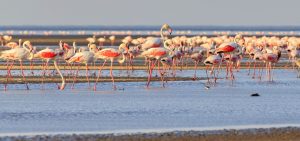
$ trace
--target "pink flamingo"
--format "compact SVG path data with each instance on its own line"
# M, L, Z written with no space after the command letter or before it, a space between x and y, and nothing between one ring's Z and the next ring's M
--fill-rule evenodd
M59 74L61 78L61 80L62 82L60 86L58 86L58 89L63 90L65 87L65 79L60 70L57 64L57 61L56 60L59 55L59 51L58 50L48 49L50 48L46 48L40 51L35 54L34 53L34 58L41 58L42 60L46 60L46 64L44 65L43 66L43 81L41 82L45 82L44 81L46 67L48 70L48 64L50 60L53 60L53 63L55 68Z
M275 47L273 47L273 52L271 53L267 53L269 52L264 53L262 57L266 64L266 68L268 77L268 80L270 81L272 80L273 82L273 78L271 74L272 72L272 64L274 65L273 68L275 65L279 60L281 56L281 51L279 50Z
M239 60L241 59L239 55L237 54L225 54L223 59L226 60L227 64L226 62L226 66L233 66L233 64L237 63L236 64L236 68L240 67L239 66ZM225 68L227 68L226 73L226 78L228 78L228 71L229 73L228 67ZM232 74L234 73L231 73L231 78L234 79L234 76Z
M148 76L147 87L148 89L151 80L152 74L152 72L154 68L156 65L157 61L161 59L162 58L167 56L169 51L165 48L151 48L143 52L142 53L141 55L149 59L149 71ZM164 82L163 78L162 73L160 73L161 74L162 84L164 88ZM158 71L161 72L160 69L160 62L158 62ZM155 62L152 61L155 60Z
M166 30L167 30L170 35L171 35L172 31L172 29L168 24L164 24L161 28L160 32L161 36L161 38L157 38L153 37L147 38L147 39L142 45L141 43L141 48L142 50L146 50L150 48L154 48L161 47L165 39L164 34L163 36L163 31Z
M76 54L68 59L67 60L68 63L74 63L72 62L81 63L85 64L86 68L86 80L87 78L89 89L90 87L89 74L88 70L89 72L88 64L93 62L94 60L94 53L91 51L83 51L79 52L75 53ZM76 80L75 80L77 76L79 68L77 68L77 71L75 77L74 75L74 79L72 87L73 87ZM88 46L90 47L90 43Z
M257 61L262 61L263 59L263 55L262 51L261 51L257 49L258 50L256 50L252 53L250 54L254 54L251 56L253 56L254 64L253 69L254 67L253 74L252 78L254 79L256 75L256 70L257 66L256 68ZM259 75L258 77L261 81L261 75L263 74L261 74L263 67L258 67Z
M237 35L234 40L234 42L225 43L221 44L217 49L216 47L216 53L221 54L219 53L230 54L229 58L230 57L233 56L234 53L240 53L242 52L241 47L237 42L238 42L238 35ZM231 74L231 78L232 80L234 79L233 70L233 65L231 64L230 63L229 68L226 69L229 70L230 74ZM228 59L231 60L231 58ZM222 65L221 63L220 67ZM223 58L222 59L223 61Z
M120 57L122 54L123 59L122 60L118 60L119 63L122 64L124 63L126 58L124 54L118 50L117 50L113 48L106 48L104 49L103 49L95 53L95 58L103 59L104 61L102 66L100 68L99 66L98 76L96 82L94 86L94 90L96 90L96 86L98 81L99 80L101 71L105 64L107 60L110 60L110 74L112 81L113 89L116 90L116 86L114 82L113 71L112 73L114 59Z
M32 47L29 41L25 41L23 44L23 47L18 47L8 50L4 50L6 51L1 52L1 54L0 58L6 60L7 60L7 67L8 65L9 60L12 60L13 62L9 68L7 70L7 76L6 80L8 81L8 78L9 76L12 77L10 71L13 66L13 64L15 60L19 60L19 62L21 67L21 71L23 80L24 81L26 85L26 89L29 90L29 88L28 83L27 83L25 78L23 64L23 60L27 59L30 60L32 59L32 55L31 53L33 48ZM6 90L7 88L7 82L4 89Z
M217 54L215 55L211 55L204 60L204 64L206 65L206 73L208 81L209 82L210 82L209 79L210 81L208 74L208 67L211 66L212 66L211 70L211 74L214 74L214 79L216 84L217 76L215 74L214 67L215 69L215 65L219 65L219 67L222 62L222 58L221 54Z
M203 59L204 54L203 50L199 50L199 52L194 52L196 53L191 54L190 58L191 56L191 58L194 62L194 71L195 69L194 74L194 78L192 79L196 80L196 73L197 67L200 61L201 62Z

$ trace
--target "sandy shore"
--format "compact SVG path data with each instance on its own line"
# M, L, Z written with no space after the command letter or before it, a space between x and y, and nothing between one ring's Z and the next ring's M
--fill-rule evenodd
M48 83L59 83L61 82L61 78L59 76L51 77L46 77L43 82L42 79L42 77L38 76L34 77L26 77L26 82L29 83L43 83L41 82ZM146 82L148 78L146 77L114 77L116 83L117 82ZM189 81L204 80L207 78L199 78L199 76L196 80L190 77L165 77L164 80L167 81ZM13 82L10 78L9 81L7 83L10 84L24 84L24 82L21 76L14 76L13 78ZM112 82L111 77L100 77L98 81L99 82ZM81 77L76 77L76 83L83 83L87 82L86 77L83 77L79 76ZM66 82L68 83L72 83L74 80L73 76L69 77L66 77ZM4 84L5 83L6 83L6 76L1 76L0 79L0 83ZM161 78L159 77L152 77L151 81L161 81ZM96 82L97 78L98 77L91 77L89 78L90 82Z
M216 130L198 131L194 130L186 131L176 131L156 133L157 132L151 132L123 133L106 133L102 134L92 133L83 134L85 133L63 134L46 134L8 135L1 135L0 140L13 140L11 141L20 140L24 141L35 140L51 141L70 140L83 141L87 140L92 141L116 141L120 140L125 141L288 141L300 141L300 128L296 127L281 127L279 128L260 128L238 129L230 129Z
M74 65L71 67L64 63L60 63L62 64L59 64L59 69L64 70L71 70L69 69L76 70L77 68L80 70L85 70L86 68L86 66L82 64L81 63L78 67L78 64ZM26 70L43 70L43 68L44 68L40 62L35 62L33 65L33 67L30 67L28 63L23 65L23 69ZM191 62L187 64L181 67L181 66L172 67L172 69L181 70L193 70L195 69L194 64L193 65ZM277 63L276 66L272 67L275 69L293 69L292 65L290 62L287 67L286 65L288 64L284 62L280 63ZM133 67L133 70L147 70L148 68L148 66L144 65L144 62L137 62L139 63L135 63ZM131 68L130 66L126 66L125 64L122 65L115 63L113 67L114 70L130 70ZM99 68L102 64L101 63L97 63L94 67L94 65L89 65L89 70L98 70ZM19 62L16 62L14 66L10 69L13 70L20 70L21 68L19 64ZM203 64L199 64L196 69L199 70L205 70L206 68L207 67ZM4 64L0 64L0 70L7 70L7 67L5 62L2 63ZM249 68L247 64L245 63L241 63L240 69L247 69ZM256 68L264 68L265 64L261 63L257 63ZM54 70L55 69L53 65L53 63L49 63L48 69ZM101 69L104 70L109 70L110 68L110 66L105 66ZM224 63L223 62L222 68L226 68L226 64ZM251 64L251 69L253 69L253 64ZM156 66L154 69L158 69Z

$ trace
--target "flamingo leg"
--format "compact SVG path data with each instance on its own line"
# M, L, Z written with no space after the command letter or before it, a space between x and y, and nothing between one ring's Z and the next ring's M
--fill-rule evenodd
M177 63L175 61L177 60L173 59L172 60L172 65L173 63L172 68L172 73L173 77L176 77L176 71Z
M295 70L295 65L296 57L292 57L292 69Z
M230 63L226 62L226 79L228 79L229 71L229 64Z
M14 59L12 63L9 67L8 72L8 77L9 77L11 81L13 81L13 77L11 73L11 70L14 64Z
M212 73L214 77L214 82L215 84L217 80L214 68L215 68L215 67L214 63L213 66Z
M86 77L88 84L89 89L90 88L90 84L89 75L89 71L88 64L84 65L86 66Z
M8 74L9 64L9 60L7 60L6 64L7 72L6 79L6 83L4 85L4 90L5 92L7 88L8 78ZM3 46L3 43L2 44Z
M69 77L69 80L70 78L73 73L72 69L73 65L74 64L68 63L67 62L69 69L69 71L67 73Z
M273 78L272 73L273 73L272 68L272 63L270 61L269 66L270 71L269 69L270 73L270 80L271 82Z
M158 70L161 77L162 85L164 87L165 87L164 84L164 79L163 75L164 75L160 68L160 62L158 60Z
M29 90L29 87L27 82L25 78L23 66L22 60L19 61L20 64L22 76L23 80L26 85L26 89Z
M296 77L300 78L300 65L297 69L298 73L298 76Z
M105 59L101 67L99 67L98 74L96 81L94 85L94 91L96 91L97 84L99 80L101 73L102 70L106 63L106 61Z
M43 63L42 67L43 71L42 72L42 88L44 91L44 84L46 71L46 62L43 61L42 65Z
M34 76L33 66L34 68L33 63L33 62L34 61L30 60L30 70L32 75Z
M274 81L274 69L276 64L274 62L272 67L271 65L272 73L272 81Z
M196 61L194 61L194 75L193 79L196 80L196 76L197 66L198 62Z
M210 81L210 80L208 72L209 66L206 66L206 70L207 82L209 85Z
M233 81L234 80L233 67L232 55L230 55L230 70L231 80Z
M113 59L111 59L110 71L110 75L112 80L113 89L116 90L116 86L114 82L113 71L112 73L113 63Z
M153 68L155 67L156 62L156 60L154 64L152 60L150 60L149 65L150 65L149 76L148 74L147 88L149 88L149 85L151 80Z
M73 78L73 82L71 88L72 89L74 89L75 82L77 81L77 78L79 70L80 64L78 63L76 72Z
M184 59L182 55L180 58L181 67L180 70L181 72L183 69L184 62L183 59Z
M251 60L250 54L247 62L248 68L248 75L250 75L250 73L251 69L250 71L251 66L251 62L250 58Z
M256 60L254 61L254 66L253 66L253 76L252 76L252 79L255 79L255 75L256 75ZM249 69L250 70L250 69ZM249 71L250 72L250 71Z
M261 65L259 69L259 79L261 80L263 73L264 69L263 71L264 67L262 62Z
M216 82L219 76L220 72L220 71L222 68L222 60L218 65L218 67L217 74L215 78L215 82ZM227 64L226 65L227 67Z
M14 61L13 61L11 65L9 65L9 60L7 60L7 71L6 82L4 86L4 90L6 91L7 90L7 86L9 81L9 77L11 77L11 75L10 71L13 65Z
M130 61L131 70L133 73L134 69L133 66L134 68L133 63L133 56L131 54L130 58L129 62Z

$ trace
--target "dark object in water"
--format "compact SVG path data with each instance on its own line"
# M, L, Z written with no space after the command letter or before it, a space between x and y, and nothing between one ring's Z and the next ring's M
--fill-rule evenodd
M257 93L254 93L250 95L254 97L255 96L261 96Z
M208 90L210 87L208 86L204 86L206 87L204 88Z

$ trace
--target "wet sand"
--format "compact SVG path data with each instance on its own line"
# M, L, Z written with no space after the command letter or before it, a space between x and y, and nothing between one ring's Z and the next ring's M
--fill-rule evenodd
M234 129L230 129L206 131L178 131L158 133L152 132L154 133L144 133L122 134L71 134L41 135L6 136L0 137L0 140L18 140L27 141L32 140L55 141L65 140L84 141L88 140L91 141L120 141L118 140L127 141L300 141L300 128L294 127L285 127L283 128L266 128L244 129L238 130Z
M26 77L26 82L29 83L43 83L41 82L48 83L59 83L61 82L61 78L59 76L51 77L45 77L44 81L43 81L41 76L38 76L34 77ZM148 78L146 77L134 77L130 76L132 77L114 77L115 82L146 82ZM9 77L9 81L7 83L6 80L6 76L1 76L0 79L0 84L6 84L4 83L11 84L24 84L25 82L22 78L21 76L14 76L12 81ZM165 77L164 80L167 81L191 81L202 80L206 80L206 78L199 78L194 79L190 77ZM86 77L79 76L81 77L76 77L76 82L74 83L82 83L87 82L87 81ZM98 81L99 82L112 82L111 77L100 77ZM67 83L71 83L74 81L73 76L69 77L64 77L67 79L65 79ZM161 81L161 78L159 77L155 77L155 76L151 78L151 81ZM89 78L90 82L96 82L97 78L98 77L91 77Z

